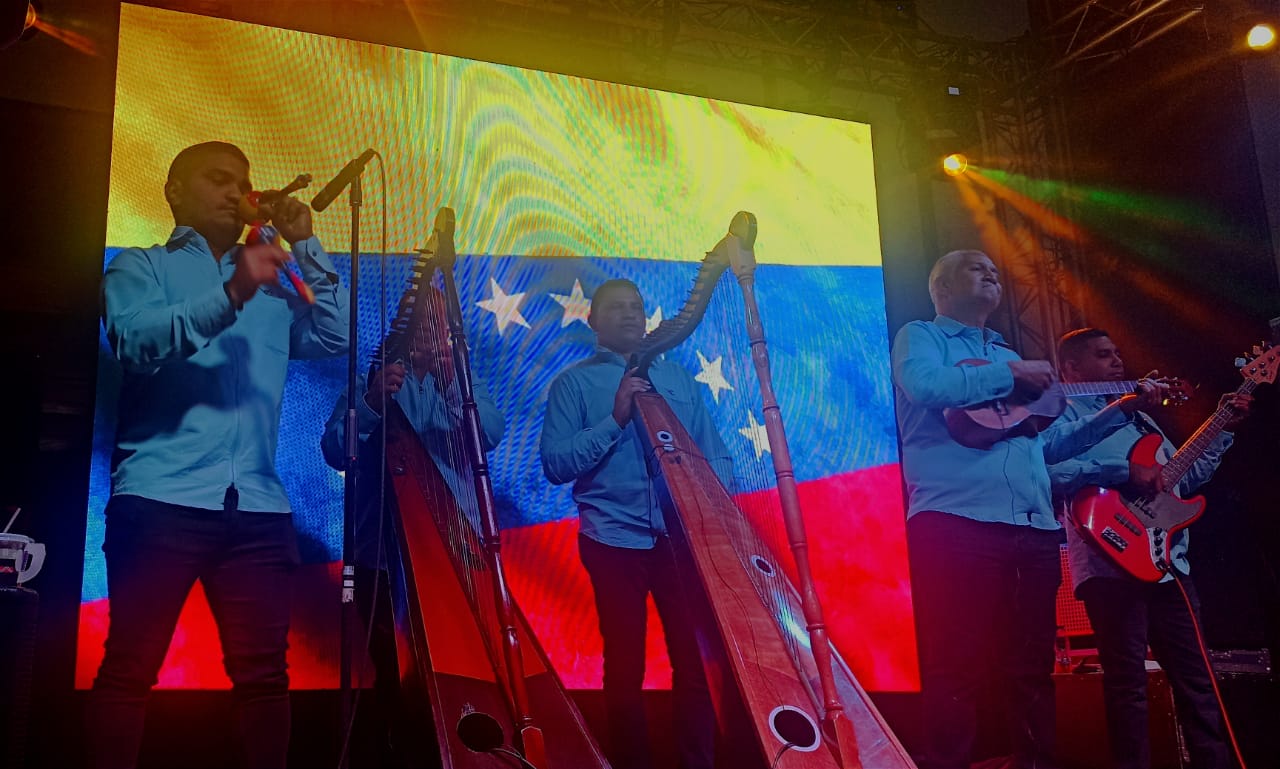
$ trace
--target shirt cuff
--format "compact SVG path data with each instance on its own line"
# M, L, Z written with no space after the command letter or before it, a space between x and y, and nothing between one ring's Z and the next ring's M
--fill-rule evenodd
M317 267L335 284L338 280L336 270L330 257L320 243L315 235L291 245L291 251L296 261L303 267L313 266Z
M617 440L621 433L623 428L619 426L610 413L603 419L590 429L595 433L606 438L611 443Z
M223 283L190 301L189 316L191 325L207 337L212 337L233 323L240 308L232 300L224 282Z
M362 433L371 431L382 420L382 416L371 408L366 400L372 393L366 390L362 393L358 399L356 408L357 414L357 423ZM388 397L388 407L394 399L393 397Z
M974 368L981 384L981 390L984 394L984 401L998 398L1012 394L1014 387L1014 376L1006 361L1004 364L994 364L983 366L975 366Z

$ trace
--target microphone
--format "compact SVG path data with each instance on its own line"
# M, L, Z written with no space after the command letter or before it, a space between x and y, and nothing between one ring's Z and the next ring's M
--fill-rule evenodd
M358 157L348 163L313 199L311 205L314 211L320 212L327 208L340 193L363 171L364 167L377 152L372 149L367 149Z

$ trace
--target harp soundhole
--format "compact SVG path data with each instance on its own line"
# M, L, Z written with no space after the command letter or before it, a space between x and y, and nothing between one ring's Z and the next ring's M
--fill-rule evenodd
M763 557L759 555L752 555L751 562L754 567L763 574L768 577L772 577L777 572L771 563Z
M776 708L769 714L769 724L771 732L780 742L791 745L791 750L802 752L811 752L819 746L820 739L818 726L809 714L793 706L784 705Z

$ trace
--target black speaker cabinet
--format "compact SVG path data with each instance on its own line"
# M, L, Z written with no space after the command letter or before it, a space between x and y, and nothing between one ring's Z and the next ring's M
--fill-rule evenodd
M1092 672L1054 673L1057 711L1057 750L1059 763L1063 769L1107 769L1111 764L1102 690L1102 673ZM1182 754L1171 689L1164 670L1148 670L1148 692L1152 769L1183 769Z

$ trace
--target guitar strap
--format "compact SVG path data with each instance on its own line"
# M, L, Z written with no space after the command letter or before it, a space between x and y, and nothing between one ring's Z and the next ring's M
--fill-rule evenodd
M1133 423L1138 430L1145 435L1148 434L1157 434L1164 437L1162 431L1150 421L1150 419L1140 411L1134 411L1130 416Z

